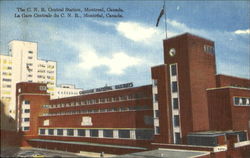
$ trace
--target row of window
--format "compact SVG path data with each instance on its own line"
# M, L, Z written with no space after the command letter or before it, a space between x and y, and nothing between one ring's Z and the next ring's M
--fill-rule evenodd
M3 78L2 81L12 82L11 81L11 79L5 78Z
M156 134L160 134L159 119L160 115L160 111L158 109L158 89L157 84L158 86L158 80L154 79L153 80L153 88L152 86L153 90L152 88L153 96L153 103L154 111L153 109L154 113L154 133Z
M3 86L1 87L6 88L11 88L11 85L9 84L3 84Z
M4 64L12 64L12 61L10 60L5 60L4 58L3 63Z
M63 136L80 137L86 137L105 138L113 138L132 139L140 139L147 140L152 139L153 135L153 130L147 130L143 129L133 130L122 129L118 130L106 129L39 129L39 135L59 136Z
M68 107L84 105L88 105L102 103L108 103L112 102L125 101L129 100L145 98L145 95L141 93L139 93L132 95L120 96L108 98L91 99L77 102L73 102L64 104L65 103L54 105L56 104L52 105L48 105L44 107L46 108L55 108Z
M250 106L250 97L234 97L234 104L238 106Z
M152 109L148 106L130 106L132 107L127 107L111 108L99 109L83 110L68 111L64 112L66 111L54 113L44 113L43 116L51 116L64 115L68 115L83 114L87 114L100 113L113 112L117 112L134 111L148 110Z
M0 92L4 95L10 95L12 93L9 91L4 90Z
M52 82L47 82L48 85L54 85L56 83Z
M42 64L38 64L38 68L39 67L45 68L46 66L46 65ZM48 65L47 64L47 68L53 69L54 67L54 65Z
M78 92L74 92L64 91L60 91L62 92L58 92L58 94L62 94L73 95L78 95L80 93Z
M171 93L172 115L173 130L174 142L175 144L179 144L180 142L180 134L178 128L180 128L180 116L172 113L174 110L179 111L179 104L178 83L178 78L177 64L171 64L170 67L170 73ZM177 93L177 97L175 97L174 93Z
M30 101L28 100L24 100L23 103L23 105L21 109L22 113L21 117L22 115L22 122L29 123L24 125L21 124L21 130L24 131L28 131L30 129L29 124L30 120L29 116L26 115L29 114L30 114L30 107L29 109Z
M214 47L208 45L204 45L204 52L210 53L214 54L215 53L214 48Z
M2 74L7 76L11 76L13 74L10 72L3 72Z
M12 70L12 67L10 66L3 66L3 70Z

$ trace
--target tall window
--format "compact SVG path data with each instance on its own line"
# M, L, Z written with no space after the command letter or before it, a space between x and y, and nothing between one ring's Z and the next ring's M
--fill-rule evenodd
M173 93L178 91L177 84L176 80L175 82L174 80L172 83L172 91Z
M174 126L177 127L180 125L179 122L179 115L174 115Z
M159 110L155 110L155 117L158 118L159 118Z
M174 109L178 109L178 98L173 98L173 107Z
M180 144L180 134L181 133L177 132L175 134L175 144Z
M154 94L154 101L157 102L158 102L158 94Z
M177 68L175 64L173 65L171 65L171 76L176 76L177 74L177 69L175 68Z
M155 134L160 134L160 127L156 127L155 130Z

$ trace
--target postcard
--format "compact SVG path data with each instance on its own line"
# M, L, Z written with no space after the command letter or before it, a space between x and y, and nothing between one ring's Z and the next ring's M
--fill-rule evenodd
M126 0L96 0L92 1L84 0L2 0L0 4L0 82L1 90L0 94L1 108L1 156L34 157L56 156L61 157L69 156L106 157L193 157L210 157L222 155L226 156L246 157L250 155L250 52L249 1L212 1Z

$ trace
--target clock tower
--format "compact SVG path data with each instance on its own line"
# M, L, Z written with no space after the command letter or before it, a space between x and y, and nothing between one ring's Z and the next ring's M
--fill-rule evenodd
M215 61L214 42L210 40L187 33L181 35L167 39L163 41L164 51L164 64L158 66L152 67L153 91L154 112L155 142L160 143L173 143L175 144L186 143L186 137L188 133L198 131L209 130L207 97L206 89L214 87L216 86L215 80L216 68Z

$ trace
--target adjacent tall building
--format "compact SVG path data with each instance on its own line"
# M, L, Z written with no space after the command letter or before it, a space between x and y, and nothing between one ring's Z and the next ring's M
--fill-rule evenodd
M75 95L79 95L79 91L82 89L76 89L73 87L66 87L62 88L62 87L57 88L56 85L57 74L56 73L57 67L55 61L46 60L42 60L38 59L38 44L34 42L20 41L14 40L9 43L9 55L0 55L0 85L1 89L0 94L0 98L2 103L5 107L5 112L15 118L16 110L16 100L15 95L16 87L16 83L21 82L28 82L47 83L47 92L50 94L51 98L57 98L62 95L60 93L65 93L64 97L69 96ZM70 90L70 92L74 91L74 94L68 93Z

